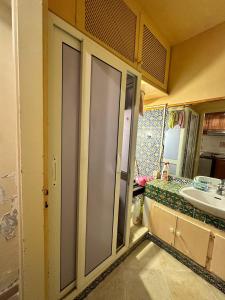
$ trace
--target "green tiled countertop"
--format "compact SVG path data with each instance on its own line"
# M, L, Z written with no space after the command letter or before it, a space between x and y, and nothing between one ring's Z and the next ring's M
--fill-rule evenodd
M191 185L191 181L182 180L176 181L172 180L172 181L165 182L159 179L156 179L146 184L145 191L145 196L156 201L161 204L180 212L184 214L211 225L221 230L225 231L225 220L216 217L206 213L194 207L185 200L179 193L179 192L183 187Z

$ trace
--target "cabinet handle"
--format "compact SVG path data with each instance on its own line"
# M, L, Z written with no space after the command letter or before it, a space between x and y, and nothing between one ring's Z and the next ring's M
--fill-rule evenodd
M177 237L181 237L181 232L180 231L176 231L176 235Z
M52 179L53 177L52 183L54 187L56 184L57 176L56 172L57 173L56 159L57 158L53 157L52 166Z
M174 233L175 231L173 227L170 227L169 230L171 233Z

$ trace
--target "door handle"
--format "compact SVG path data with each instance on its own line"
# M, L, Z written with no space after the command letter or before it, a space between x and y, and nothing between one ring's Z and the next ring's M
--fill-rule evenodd
M57 176L57 162L55 157L53 157L52 164L52 179L53 177L52 182L53 186L56 186Z

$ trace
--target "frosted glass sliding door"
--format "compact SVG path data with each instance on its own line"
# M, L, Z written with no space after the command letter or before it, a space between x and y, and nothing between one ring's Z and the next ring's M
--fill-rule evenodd
M79 51L63 43L62 46L62 92L61 133L61 210L60 257L60 288L63 289L71 283L76 280L76 253L77 243L76 239L77 233L77 214L78 192L78 174L79 148L79 122L80 100L80 64L81 56Z
M138 91L140 86L140 74L135 70L59 18L49 13L48 74L48 150L47 156L48 178L46 178L48 195L46 199L48 261L47 259L48 276L47 280L48 298L52 300L68 298L75 299L82 290L86 287L120 255L117 251L117 235L119 210L123 217L119 219L124 249L129 245L129 228L126 221L129 217L126 213L130 204L129 197L132 188L127 179L132 177L130 172L133 168L133 159L135 142L132 136L136 131L134 120L138 109L138 104L133 108L126 95L127 74L134 74L136 95L135 99L139 99ZM120 205L120 197L123 198L124 207ZM123 126L127 120L126 129L123 133ZM133 145L127 146L131 140Z
M117 242L117 249L121 248L125 243L126 228L127 208L128 188L130 177L130 168L129 164L130 160L130 150L132 131L132 119L133 117L136 92L136 77L128 74L127 77L126 87L125 104L124 117L123 136L122 147L121 170L120 194L119 203L119 215L118 219Z
M88 176L87 199L86 241L85 274L87 275L112 254L113 225L114 219L114 209L116 178L117 157L120 99L121 81L122 76L121 72L92 55L91 68L91 89L89 131L89 153Z

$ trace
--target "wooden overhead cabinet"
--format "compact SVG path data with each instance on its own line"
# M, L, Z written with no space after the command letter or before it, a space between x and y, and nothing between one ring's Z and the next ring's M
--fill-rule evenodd
M82 31L111 52L129 64L136 68L137 68L138 39L140 14L137 6L129 1L117 0L110 1L100 0L87 0L85 1L77 0L77 7L76 24L78 29Z
M211 131L212 132L220 132L225 131L225 114L224 112L220 113L220 112L218 113L210 113L205 115L205 117L203 125L203 132L207 134L207 133Z
M49 10L67 22L74 26L75 26L76 10L76 0L48 0L48 6Z
M166 91L167 87L168 76L170 56L170 48L168 44L164 39L160 33L155 30L145 14L142 12L138 2L131 0L115 0L111 1L101 0L49 0L48 4L49 10L75 27L115 55L142 73L144 79L148 82Z
M139 45L138 59L139 67L144 79L151 83L152 83L165 90L167 89L168 75L169 70L170 54L170 47L160 34L153 28L150 22L145 15L142 15L140 24Z

